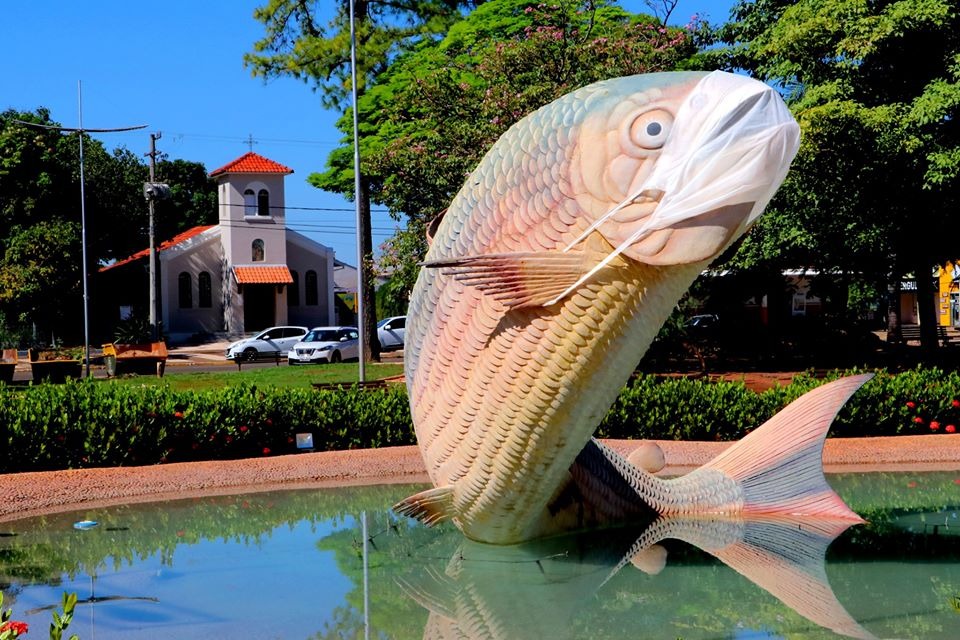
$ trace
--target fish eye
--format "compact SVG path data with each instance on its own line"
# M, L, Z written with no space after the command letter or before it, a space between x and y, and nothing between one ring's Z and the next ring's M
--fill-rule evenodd
M632 143L646 150L655 150L661 148L669 135L673 122L673 114L663 109L652 109L638 115L629 125L629 138Z

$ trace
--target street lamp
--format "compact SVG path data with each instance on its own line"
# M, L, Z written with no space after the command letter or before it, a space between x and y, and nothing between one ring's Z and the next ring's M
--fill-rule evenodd
M81 83L78 79L77 87L78 99L78 127L74 128L34 123L18 120L14 121L27 126L48 129L55 129L66 132L77 132L79 136L80 201L81 205L82 276L84 329L85 363L85 377L90 377L89 311L86 235L85 192L83 141L83 134L88 133L102 133L123 132L146 128L147 125L142 125L118 128L84 128L82 118L82 100Z

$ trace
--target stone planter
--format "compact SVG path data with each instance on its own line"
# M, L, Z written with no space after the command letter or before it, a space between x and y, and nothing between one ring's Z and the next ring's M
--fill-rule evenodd
M128 373L163 376L168 353L165 342L154 342L152 343L126 344L116 344L112 345L114 353L116 376ZM106 346L104 350L105 356L108 350Z
M48 350L41 350L29 349L28 354L34 382L48 381L54 383L62 383L68 378L80 378L82 374L82 363L80 359L75 359L65 354L63 350L54 349Z
M0 354L0 383L8 384L12 382L18 358L16 349L4 349Z

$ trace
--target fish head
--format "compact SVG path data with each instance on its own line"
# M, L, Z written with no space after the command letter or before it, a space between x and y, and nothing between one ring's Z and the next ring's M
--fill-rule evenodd
M605 99L590 109L581 126L571 165L571 180L578 202L591 221L589 231L597 230L618 252L641 263L656 265L690 264L712 259L747 230L761 213L785 177L799 144L799 127L775 89L749 77L717 71L651 74L614 80Z

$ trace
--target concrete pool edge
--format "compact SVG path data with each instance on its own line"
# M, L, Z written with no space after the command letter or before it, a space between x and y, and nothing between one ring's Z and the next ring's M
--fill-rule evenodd
M0 474L0 523L32 516L119 504L268 490L374 484L427 482L425 471L417 446L293 454L253 459L183 463L137 467L123 467L6 474ZM827 472L960 470L960 434L828 439L824 449L824 466ZM658 441L666 456L668 473L683 473L705 463L732 444L728 442L692 442ZM606 440L607 444L625 455L642 441Z

